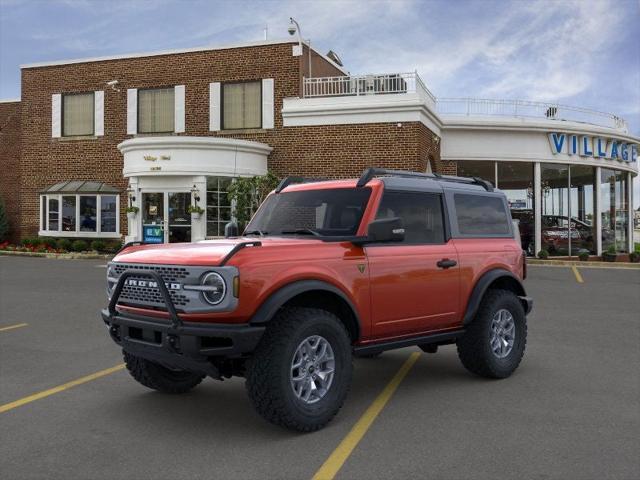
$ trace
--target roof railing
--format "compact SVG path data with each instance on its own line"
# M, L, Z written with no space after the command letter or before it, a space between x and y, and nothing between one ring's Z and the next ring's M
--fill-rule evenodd
M493 186L489 181L476 177L465 177L449 176L437 174L430 174L406 171L398 170L392 170L377 168L367 168L360 177L357 183L357 187L363 187L371 180L376 177L382 176L386 176L408 178L419 178L445 182L459 183L464 184L478 185L490 192L494 190Z

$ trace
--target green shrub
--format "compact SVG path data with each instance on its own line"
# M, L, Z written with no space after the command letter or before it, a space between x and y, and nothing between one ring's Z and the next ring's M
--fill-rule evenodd
M88 249L88 245L86 241L82 240L74 240L72 244L72 250L76 252L82 252L87 250Z
M549 252L545 249L541 249L538 253L537 255L539 259L547 259L549 256Z
M95 240L91 242L91 249L96 251L101 252L105 251L106 245L104 241L100 240Z
M606 251L606 253L615 255L617 253L615 245L612 244L611 246L610 244Z
M27 237L23 239L22 238L21 245L24 247L35 247L39 245L39 239L37 238Z
M55 248L57 247L57 243L56 239L48 237L39 237L37 240L39 245L42 246L46 247Z
M108 242L105 248L105 252L110 253L114 253L118 251L121 247L122 245L122 241L117 240Z
M584 261L588 261L590 255L588 251L580 251L578 254L578 256L579 260Z
M57 248L62 250L69 251L72 249L72 241L67 238L62 238L57 241Z

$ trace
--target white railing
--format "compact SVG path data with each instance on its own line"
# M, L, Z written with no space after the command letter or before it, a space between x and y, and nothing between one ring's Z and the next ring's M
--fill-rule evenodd
M435 98L426 87L416 72L408 73L378 74L351 76L321 77L305 78L303 82L303 94L304 98L323 97L350 96L390 94L420 93L425 94L435 103Z
M554 103L537 102L521 100L500 100L465 98L438 98L437 103L437 113L445 115L486 116L500 116L540 118L563 121L571 121L585 123L628 131L628 124L624 119L612 114L584 108L575 107Z

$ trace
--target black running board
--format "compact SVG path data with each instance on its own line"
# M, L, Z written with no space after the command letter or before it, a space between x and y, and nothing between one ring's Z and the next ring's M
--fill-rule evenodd
M417 345L425 345L434 344L443 345L453 343L458 338L465 333L463 328L458 330L445 332L400 339L372 344L368 344L354 347L353 352L357 355L369 355L379 353L383 351Z

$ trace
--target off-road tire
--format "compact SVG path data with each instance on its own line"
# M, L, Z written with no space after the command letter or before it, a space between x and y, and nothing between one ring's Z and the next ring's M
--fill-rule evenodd
M352 358L350 337L340 319L331 313L320 309L295 307L281 309L269 324L249 363L246 379L246 386L249 398L257 412L269 422L283 427L302 432L314 431L323 427L335 416L342 406L350 388L352 373ZM324 397L312 404L306 404L296 397L290 384L291 364L296 349L304 339L313 335L320 335L328 341L333 351L335 360L335 373L330 387Z
M526 343L527 328L525 311L518 297L512 291L497 289L490 289L486 293L475 317L467 327L465 333L457 342L458 355L465 368L472 373L489 378L505 378L511 375L519 365L524 354ZM494 314L501 309L507 309L513 317L515 326L515 335L514 344L510 353L504 358L497 358L490 348L491 325Z
M129 372L134 379L144 386L164 393L175 394L186 393L201 383L205 376L197 373L180 370L171 370L158 364L123 351L123 354L126 366Z

